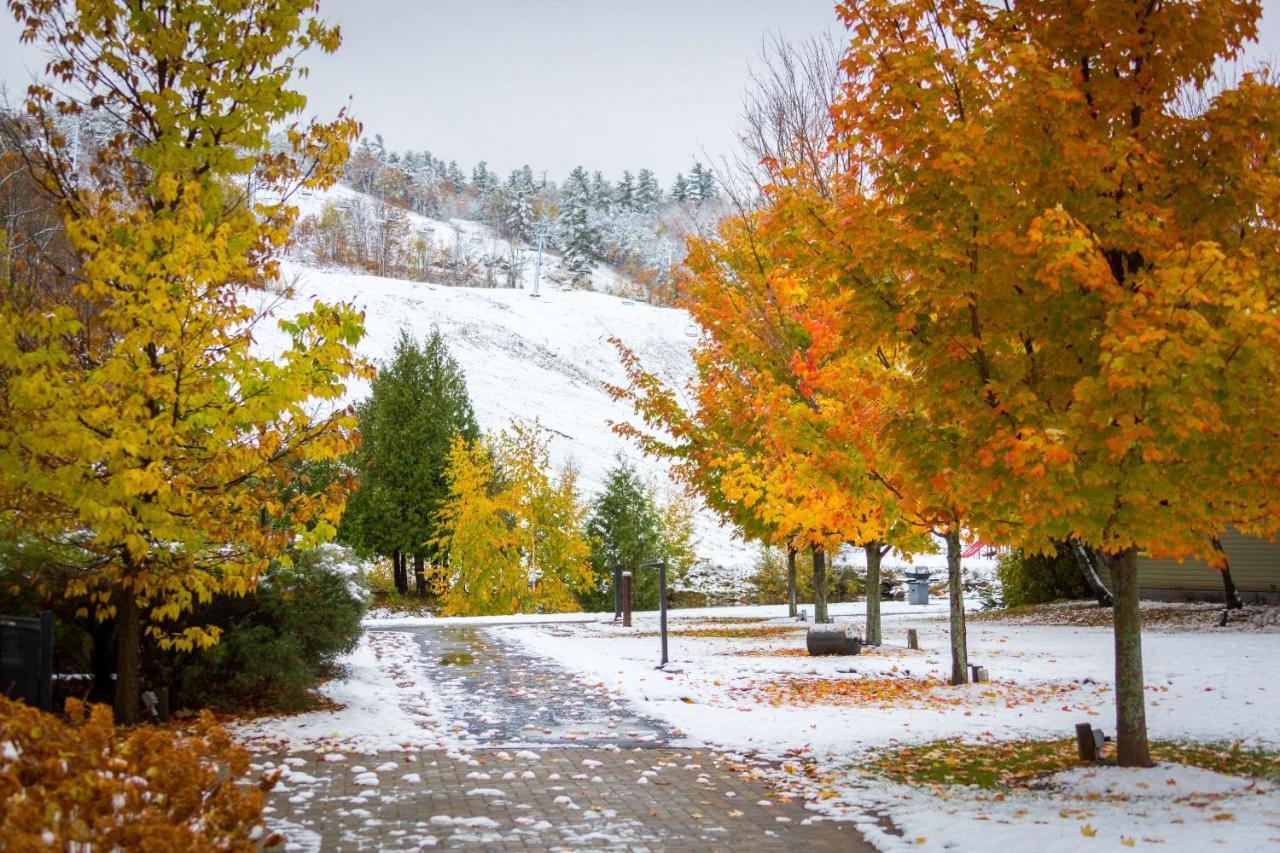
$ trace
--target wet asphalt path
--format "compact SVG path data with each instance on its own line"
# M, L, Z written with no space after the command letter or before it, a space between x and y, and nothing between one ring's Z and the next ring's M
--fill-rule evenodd
M423 672L446 707L451 728L467 732L476 747L541 747L564 746L637 748L667 746L678 738L662 722L640 716L600 686L577 677L550 662L533 657L519 642L503 637L503 630L453 626L398 629L413 634L420 647Z

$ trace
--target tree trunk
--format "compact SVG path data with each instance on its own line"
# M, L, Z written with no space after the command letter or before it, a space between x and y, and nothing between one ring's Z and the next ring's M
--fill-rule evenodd
M415 553L413 557L414 563L414 569L415 589L416 595L420 598L426 597L427 593L427 587L424 566L424 557L422 553Z
M404 556L399 550L393 551L394 584L398 593L402 595L407 595L408 587L406 565Z
M950 618L950 642L952 662L952 669L950 683L956 685L968 683L967 640L963 596L961 557L961 538L959 525L955 523L946 535Z
M92 640L90 659L90 666L93 676L93 684L87 698L92 702L107 704L114 703L114 685L112 677L116 669L116 655L117 649L116 620L98 621L91 616L88 631Z
M1231 575L1229 562L1219 537L1211 537L1211 544L1221 559L1221 570L1224 588L1226 610L1243 609L1243 603Z
M792 619L798 615L797 600L797 582L796 559L796 551L794 547L788 546L787 551L787 583L788 605L788 614Z
M1126 767L1147 767L1152 765L1147 738L1141 640L1141 622L1136 558L1137 548L1130 548L1112 557L1111 562L1115 588L1114 619L1117 734L1117 764Z
M1075 559L1082 573L1096 600L1101 607L1113 607L1114 596L1101 577L1098 567L1098 561L1097 556L1093 550L1084 546L1079 540L1073 537L1065 545Z
M881 542L876 541L864 544L867 562L866 585L866 617L865 640L867 645L878 646L882 643L880 586L881 578L881 562L883 554Z
M116 679L114 697L114 717L117 724L129 726L137 725L139 718L140 684L140 655L141 629L139 609L134 592L131 588L119 592L117 596L116 614L117 618L117 634Z
M828 619L825 583L826 583L826 575L825 554L822 548L815 547L812 554L813 570L814 612L814 624L825 624Z

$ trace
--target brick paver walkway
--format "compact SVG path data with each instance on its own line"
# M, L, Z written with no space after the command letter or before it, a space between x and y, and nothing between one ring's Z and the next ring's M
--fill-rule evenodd
M480 847L499 850L542 850L594 848L640 850L870 850L852 825L812 820L802 804L769 797L763 787L718 766L707 751L656 749L618 751L557 747L535 751L490 750L471 752L469 761L435 752L352 757L333 764L314 754L293 756L294 767L271 799L277 829L287 831L292 849L331 850L416 850L425 847Z
M428 628L414 630L423 653L421 674L450 716L445 725L465 744L457 750L383 753L302 753L259 756L260 767L282 767L282 783L268 796L269 827L285 834L291 850L415 850L432 847L475 847L500 850L613 849L640 850L813 850L872 851L852 825L814 819L801 803L780 798L762 784L739 775L715 751L678 748L662 723L642 717L602 689L592 688L547 662L531 658L516 643L474 629Z

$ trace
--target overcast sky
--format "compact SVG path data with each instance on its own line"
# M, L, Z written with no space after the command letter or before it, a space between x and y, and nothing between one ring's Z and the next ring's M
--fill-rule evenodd
M456 159L467 171L480 159L502 173L527 163L556 180L578 163L616 177L624 169L653 168L665 184L696 157L729 154L750 63L758 57L765 35L778 32L791 39L838 28L831 0L417 0L322 0L322 15L341 24L345 40L337 55L311 57L312 76L301 85L310 98L308 112L327 117L349 101L369 136L380 132L390 148L426 149L445 159ZM15 49L18 30L9 15L0 10L0 77L15 100L43 61L38 52ZM1263 0L1268 10L1256 55L1280 55L1280 0Z

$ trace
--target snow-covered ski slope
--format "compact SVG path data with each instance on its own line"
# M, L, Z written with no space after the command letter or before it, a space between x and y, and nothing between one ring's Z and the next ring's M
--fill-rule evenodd
M613 401L604 389L605 383L621 383L625 377L610 337L617 337L638 354L647 368L682 388L691 371L689 317L683 310L657 307L596 292L560 289L544 280L538 299L525 290L461 288L391 279L285 261L283 272L295 294L276 309L284 317L307 309L314 302L351 302L365 312L366 334L359 351L374 361L388 358L402 329L421 339L438 326L465 373L477 418L484 431L498 431L514 420L538 421L548 434L555 463L575 465L583 494L596 494L618 455L630 460L662 491L670 487L664 463L646 457L612 430L609 423L636 420L628 404ZM727 569L745 571L754 557L754 547L735 540L710 512L702 512L698 518L699 556ZM259 344L270 349L284 347L284 338L259 327ZM360 382L348 390L349 403L367 396L368 385Z

